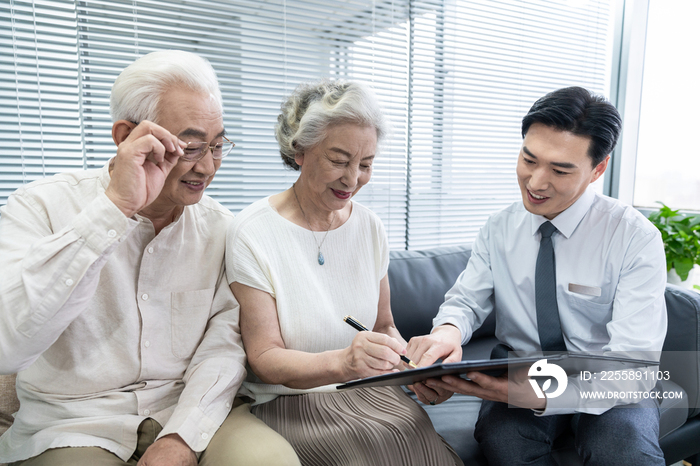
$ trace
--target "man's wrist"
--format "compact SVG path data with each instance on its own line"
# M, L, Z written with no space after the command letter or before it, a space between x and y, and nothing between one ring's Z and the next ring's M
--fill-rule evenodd
M111 191L110 191L108 187L105 193L108 199L128 218L131 218L138 211L125 207L117 195Z
M461 343L462 338L460 329L454 325L450 323L446 323L438 326L434 328L431 332L431 334L439 334L451 340L455 340Z
M182 438L179 434L175 433L171 433L164 436L157 440L161 440L166 439L175 441L185 447L194 452L190 447Z

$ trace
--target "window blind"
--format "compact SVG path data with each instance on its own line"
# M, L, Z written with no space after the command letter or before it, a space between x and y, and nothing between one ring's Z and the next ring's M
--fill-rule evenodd
M225 160L207 192L235 213L254 201L288 188L298 174L283 167L273 131L281 102L298 83L322 77L360 79L373 85L393 128L380 150L371 181L356 198L379 214L385 224L392 249L421 248L470 242L489 214L520 198L514 172L520 142L519 121L536 98L553 89L576 84L604 94L610 74L613 14L609 1L480 0L359 0L337 1L305 0L225 1L183 0L85 0L79 1L11 0L0 5L0 87L0 139L0 206L19 185L61 171L102 166L115 153L108 107L110 87L120 71L139 56L154 50L173 48L191 51L206 57L218 73L225 105L225 127L236 148Z
M23 184L60 171L79 169L83 167L81 126L79 100L79 71L75 13L72 4L59 1L32 2L11 0L0 5L0 39L2 46L0 53L0 205L5 204L7 196Z
M552 90L573 85L579 85L607 96L612 50L612 11L608 1L447 1L414 1L411 5L411 90L407 248L414 249L471 242L490 214L521 198L514 169L521 144L520 127L521 119L537 98Z
M153 0L123 1L99 0L80 2L76 12L81 33L79 43L83 67L86 158L99 166L114 153L107 105L111 84L121 70L137 57L154 50L173 47L194 52L206 57L217 71L225 105L225 127L236 148L225 160L207 192L236 213L258 199L287 189L299 175L282 164L274 134L274 127L281 103L299 83L324 77L365 80L375 88L391 121L393 130L375 164L372 182L361 191L357 199L378 213L384 222L393 247L401 247L405 241L406 203L407 50L406 26L394 27L396 20L406 13L406 2L386 2L379 5L372 1L336 2L314 1L191 1L177 2Z

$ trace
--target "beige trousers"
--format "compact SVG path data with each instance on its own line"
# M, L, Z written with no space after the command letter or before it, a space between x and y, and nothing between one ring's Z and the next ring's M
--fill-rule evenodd
M290 444L280 435L250 413L250 405L237 399L233 409L200 457L199 466L267 466L271 465L290 466L300 466L300 462ZM117 466L136 465L146 450L155 440L162 428L154 419L145 419L139 427L137 448L131 458L125 462L111 452L97 447L71 447L51 449L33 458L11 464L10 466Z

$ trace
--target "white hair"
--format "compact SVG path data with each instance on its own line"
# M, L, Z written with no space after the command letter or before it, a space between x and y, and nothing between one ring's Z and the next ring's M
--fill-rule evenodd
M378 142L387 134L388 128L377 99L371 88L359 82L321 80L317 82L300 84L282 105L275 131L275 135L280 147L280 153L284 163L295 170L300 170L295 160L295 155L303 152L319 144L326 136L328 128L335 125L349 123L375 128Z
M124 69L114 82L110 98L110 113L113 121L126 120L138 123L144 120L158 122L158 106L164 93L174 86L183 86L193 91L209 95L217 102L223 114L223 102L216 74L210 63L205 59L193 53L175 50L153 52L141 57Z

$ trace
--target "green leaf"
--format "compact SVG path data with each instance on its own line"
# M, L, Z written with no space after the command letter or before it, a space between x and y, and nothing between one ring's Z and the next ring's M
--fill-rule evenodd
M674 254L677 256L683 256L683 246L677 241L673 241L675 242L671 242L667 243L667 255L670 253Z
M683 281L687 280L689 273L694 267L694 262L691 258L682 258L674 261L674 267L682 282Z
M679 210L675 210L662 203L658 202L663 207L649 215L649 219L660 231L665 251L667 264L675 268L679 276L687 278L687 274L694 264L700 264L700 215L692 215L680 214Z
M677 216L679 211L680 210L673 210L664 204L660 202L659 202L662 206L662 207L659 211L661 216L666 218L673 217Z

